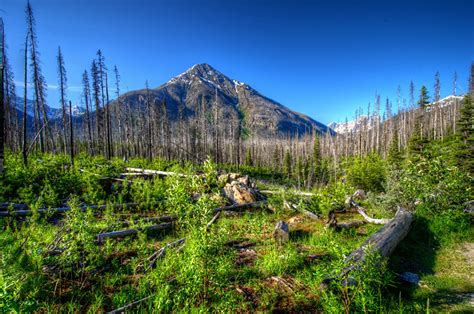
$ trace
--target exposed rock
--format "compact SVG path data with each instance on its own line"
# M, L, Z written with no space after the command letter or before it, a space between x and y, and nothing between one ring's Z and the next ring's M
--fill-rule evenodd
M289 227L287 223L283 221L278 221L275 227L273 235L274 238L277 243L281 244L285 243L289 241Z
M405 272L401 274L400 273L399 278L403 281L412 284L416 285L420 282L420 278L418 274L413 273L409 272Z
M222 190L224 196L229 199L232 203L237 204L241 204L252 203L262 199L262 197L256 189L252 188L249 176L243 176L237 173L228 173L230 174L221 175L219 178L219 182L226 184Z

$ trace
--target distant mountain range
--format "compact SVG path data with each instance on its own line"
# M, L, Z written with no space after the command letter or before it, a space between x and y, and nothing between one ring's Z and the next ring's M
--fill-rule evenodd
M179 107L183 108L184 116L193 116L196 108L200 107L204 104L208 111L218 109L223 122L239 119L243 128L247 129L252 137L254 135L263 137L288 136L302 135L314 132L321 134L328 132L335 133L330 128L306 115L293 111L279 103L261 94L250 86L242 82L231 79L206 63L195 65L183 73L173 78L166 83L150 91L156 103L166 102L168 115L172 121L176 121ZM142 89L128 92L120 96L118 100L123 104L128 104L132 109L138 106L145 106L147 90ZM112 105L118 105L117 101Z
M357 118L357 120L353 120L345 122L332 122L328 124L329 129L330 128L339 134L344 134L359 131L365 125L367 125L369 129L372 127L372 123L370 119L366 115L362 115ZM457 96L451 95L442 99L437 102L430 103L426 110L429 111L433 106L438 105L442 107L453 105L456 101L461 105L464 96Z
M60 108L56 108L46 105L46 109L47 113L49 119L56 119L62 117L62 113ZM85 113L85 109L77 105L73 105L72 110L72 117L80 117ZM27 98L27 113L30 117L34 117L34 108L35 104L33 100ZM21 113L23 112L24 98L17 96L16 99L16 104L17 110ZM69 115L68 107L66 113Z

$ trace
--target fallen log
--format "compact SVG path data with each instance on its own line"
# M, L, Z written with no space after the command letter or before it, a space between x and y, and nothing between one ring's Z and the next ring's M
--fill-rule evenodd
M260 190L259 192L263 194L286 194L284 193L292 194L300 196L313 196L317 195L315 193L298 191L293 192L289 192L284 190L279 191L269 190Z
M117 231L108 232L97 235L97 241L102 244L103 239L108 238L120 238L136 234L139 232L146 231L150 231L168 229L172 228L173 224L174 223L161 223L163 224L158 224L146 227L142 227L138 228L121 230Z
M135 224L143 222L172 222L176 220L177 218L176 216L172 215L164 215L166 216L152 217L147 217L133 220L132 222L125 220L117 222L124 226L128 226L132 224Z
M130 172L137 173L141 173L145 174L154 175L169 176L176 175L182 177L188 177L189 175L178 173L173 172L161 171L148 169L136 168L132 168L128 167L124 169Z
M249 203L243 204L239 204L226 206L213 209L213 213L217 213L223 211L230 211L237 212L252 208L261 208L267 205L267 201L260 201L258 202Z
M125 313L125 312L134 308L144 302L154 297L156 295L152 295L136 301L135 301L124 306L108 312L108 314L114 314Z
M208 223L206 227L206 229L209 229L212 224L217 220L222 212L223 211L218 211Z
M360 227L366 223L367 222L359 220L356 220L347 222L339 223L338 223L334 225L329 225L332 227L336 229L337 230L347 229Z
M329 283L336 279L342 280L346 280L351 271L360 267L369 253L375 252L379 254L381 258L388 258L398 245L405 237L409 232L413 218L412 213L404 209L399 207L395 216L395 217L370 237L358 248L351 253L345 260L345 264L347 265L336 278L334 277L327 278L323 280L322 287L324 288L328 287Z
M31 215L35 212L42 214L54 214L63 213L71 210L71 207L67 206L62 207L54 208L41 208L35 211L26 209L22 210L6 211L0 211L0 217L19 216L27 216ZM88 209L95 210L103 210L107 208L120 209L134 208L139 205L136 203L126 203L122 204L97 205L84 205L77 207L83 211Z
M294 209L299 211L304 215L313 220L318 220L318 216L312 212L302 208L301 209L296 205L295 204L284 201L284 207L290 210Z
M181 244L184 244L186 240L186 238L183 238L168 244L163 247L154 253L149 257L146 259L148 260L150 264L148 268L153 268L156 264L157 260L158 260L164 257L165 254L167 249L177 246Z
M366 213L364 208L359 205L351 198L350 198L349 202L352 207L355 207L357 211L367 222L375 224L386 224L391 220L389 219L377 219L369 217Z

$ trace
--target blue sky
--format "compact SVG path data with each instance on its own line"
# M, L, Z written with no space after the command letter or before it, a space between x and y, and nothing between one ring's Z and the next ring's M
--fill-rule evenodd
M122 77L122 91L142 88L147 80L152 87L158 86L197 63L206 62L230 77L247 83L265 95L297 111L305 113L324 123L352 118L356 109L373 101L376 92L395 101L397 85L401 85L403 96L407 97L409 81L413 79L417 91L423 83L432 91L435 71L441 72L441 95L451 94L453 73L458 71L460 91L466 91L469 66L474 60L474 0L426 1L364 1L360 0L346 1L210 0L117 0L31 0L37 22L37 31L43 71L49 86L49 104L56 107L58 102L56 60L57 46L61 46L65 59L70 89L69 95L73 102L79 102L81 75L84 69L88 70L98 48L102 49L110 69L117 64ZM24 8L27 0L0 0L0 16L4 18L9 56L18 82L23 80L22 52L26 30ZM22 94L20 86L17 93Z

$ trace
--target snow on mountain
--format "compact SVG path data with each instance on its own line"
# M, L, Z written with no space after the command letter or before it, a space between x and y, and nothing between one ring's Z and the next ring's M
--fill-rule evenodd
M242 127L250 134L267 138L286 136L301 136L315 131L323 135L328 131L333 132L327 126L303 114L295 112L279 103L261 94L250 86L240 81L231 79L208 64L203 63L195 65L162 85L154 89L131 91L120 96L120 104L126 104L132 108L139 106L145 106L146 93L151 93L155 99L157 103L165 102L170 120L174 123L178 116L178 108L183 108L183 115L192 116L196 114L196 108L208 108L205 110L212 110L216 108L225 121L239 121Z
M356 132L360 130L366 124L370 130L372 124L371 120L366 116L360 116L357 120L353 120L345 122L332 122L328 124L328 127L340 134L346 134L352 132ZM437 105L441 107L445 107L453 104L457 101L461 105L464 96L450 95L436 102L432 102L427 106L426 111L429 111Z
M62 113L60 108L56 108L46 105L46 109L47 113L49 119L56 119L61 117ZM78 117L82 116L85 112L85 109L82 107L77 105L73 105L72 108L72 116L74 117ZM34 116L34 108L35 104L33 100L29 99L27 99L27 114L32 117ZM16 101L16 106L17 110L21 111L22 113L24 104L24 98L17 96ZM67 114L69 114L69 110L67 108Z
M337 132L339 134L344 134L361 130L364 125L368 125L370 129L370 120L367 116L363 115L357 118L357 120L353 120L345 122L332 122L327 126Z

